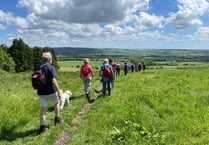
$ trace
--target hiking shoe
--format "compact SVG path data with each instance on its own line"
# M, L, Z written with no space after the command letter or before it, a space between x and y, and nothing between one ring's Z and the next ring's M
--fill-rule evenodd
M65 121L59 117L55 117L54 120L54 124L55 126L59 124L61 124Z
M87 94L86 93L86 97L88 101L90 100L90 96Z
M95 99L90 99L88 102L91 104L92 103L94 103Z
M49 126L43 125L41 125L38 133L41 134L45 132L49 129Z

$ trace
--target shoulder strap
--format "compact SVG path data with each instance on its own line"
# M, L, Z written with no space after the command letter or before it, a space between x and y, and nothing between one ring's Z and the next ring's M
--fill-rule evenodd
M41 71L45 74L43 75L47 75L47 74L44 68L49 64L47 63L43 63L45 64L41 64L39 67L40 70L41 68Z
M45 63L41 65L40 66L39 68L41 69L49 64Z

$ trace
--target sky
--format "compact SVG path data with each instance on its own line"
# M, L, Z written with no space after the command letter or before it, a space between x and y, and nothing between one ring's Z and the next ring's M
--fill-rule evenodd
M37 46L42 47L79 47L102 48L114 48L137 49L209 49L209 0L4 0L0 0L0 43L11 47L13 39L21 39L31 47Z

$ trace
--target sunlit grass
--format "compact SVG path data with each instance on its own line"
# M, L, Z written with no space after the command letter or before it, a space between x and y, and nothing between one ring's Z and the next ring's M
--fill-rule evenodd
M58 79L60 86L63 90L69 89L74 93L70 101L70 105L65 107L61 114L65 121L64 125L58 126L53 126L53 120L54 114L53 109L53 105L49 104L47 115L47 121L50 126L49 131L40 136L36 134L39 127L39 104L36 92L31 85L31 73L8 73L1 71L0 80L1 78L0 89L0 117L0 144L5 145L15 144L20 145L24 144L43 145L53 144L61 131L64 130L71 134L69 144L73 145L88 144L94 145L103 144L166 144L179 144L190 145L207 144L209 141L209 98L208 100L209 92L208 90L209 82L208 76L209 72L209 68L205 67L183 68L152 69L150 68L143 72L134 73L130 73L126 76L118 76L115 81L115 86L112 96L105 98L101 97L95 101L90 110L84 115L82 121L77 126L77 130L73 131L69 129L73 119L84 106L87 102L83 90L83 84L79 77L79 69L63 63L58 73ZM94 90L99 86L100 80L98 76L97 69L95 69L96 73L96 77L93 81L92 86L91 96L93 96Z
M113 95L108 98L101 98L93 105L91 110L86 117L82 124L81 122L80 129L73 136L71 144L81 144L87 142L91 144L103 144L106 142L120 144L185 144L189 145L194 144L206 144L209 142L208 137L209 127L208 121L209 117L207 112L209 111L208 106L208 99L209 93L207 89L209 84L209 81L207 75L209 72L209 68L200 68L178 69L172 68L174 69L167 69L147 70L142 73L129 73L127 77L122 76L118 77L115 83L115 89ZM142 127L143 127L148 135L144 135L134 129L134 127L131 129L124 126L124 121L129 121ZM116 127L118 131L116 138L110 131L115 131ZM108 141L113 138L115 140ZM97 139L93 138L96 136Z

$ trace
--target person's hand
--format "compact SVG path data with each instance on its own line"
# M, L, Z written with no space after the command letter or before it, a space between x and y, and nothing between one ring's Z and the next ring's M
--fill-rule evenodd
M61 98L62 94L62 92L59 88L58 93L59 98Z

